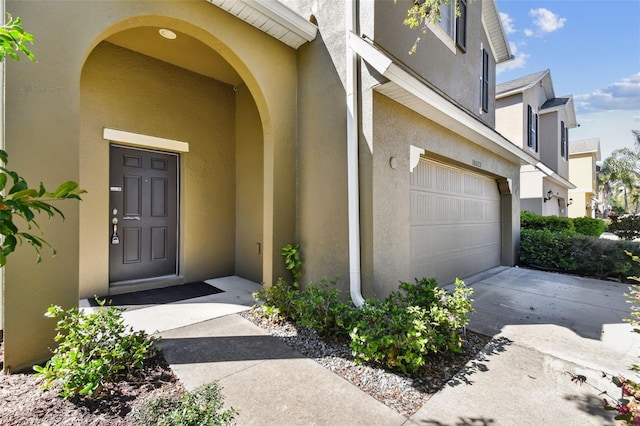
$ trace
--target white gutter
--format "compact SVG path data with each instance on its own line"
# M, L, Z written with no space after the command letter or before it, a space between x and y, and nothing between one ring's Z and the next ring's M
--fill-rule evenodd
M361 292L360 243L359 199L358 158L358 111L357 104L358 100L356 90L358 85L357 64L358 57L349 40L350 34L356 30L356 12L357 2L353 0L345 0L346 26L345 36L346 52L346 93L347 115L347 150L348 206L349 248L350 280L350 295L355 307L362 307L365 302Z
M6 60L0 63L0 149L5 150L5 76ZM0 330L3 330L4 318L4 286L5 276L4 274L5 268L0 268ZM0 24L5 24L5 0L0 0Z

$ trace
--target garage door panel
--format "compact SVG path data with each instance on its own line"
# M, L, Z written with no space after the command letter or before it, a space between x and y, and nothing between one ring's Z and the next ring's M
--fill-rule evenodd
M500 234L501 230L500 215L500 195L495 180L463 169L425 159L421 160L411 176L411 274L416 277L434 277L441 282L451 282L456 278L470 275L500 264Z

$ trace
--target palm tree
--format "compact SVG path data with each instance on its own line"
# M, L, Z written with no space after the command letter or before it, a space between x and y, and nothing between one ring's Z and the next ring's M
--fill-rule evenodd
M633 187L640 184L640 150L636 151L626 148L622 148L612 152L611 156L605 159L602 166L600 176L600 180L606 184L605 189L605 198L611 195L611 189L616 186L620 187L624 201L624 207L625 211L629 211L629 193L633 191ZM638 137L640 134L634 131L634 136ZM636 144L640 146L640 142L636 141Z

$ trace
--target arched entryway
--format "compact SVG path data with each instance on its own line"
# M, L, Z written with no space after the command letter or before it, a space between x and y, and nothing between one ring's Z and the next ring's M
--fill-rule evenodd
M186 32L198 33L197 29L162 18L162 26L151 17L137 17L138 25L113 33L97 44L87 58L81 76L80 148L82 160L80 166L81 180L95 195L81 205L81 220L85 218L90 225L81 235L80 268L80 295L111 294L235 274L260 283L263 279L263 251L264 133L261 116L250 90L234 67L203 41ZM153 168L156 164L174 164L167 173ZM96 257L102 257L101 268L96 268Z

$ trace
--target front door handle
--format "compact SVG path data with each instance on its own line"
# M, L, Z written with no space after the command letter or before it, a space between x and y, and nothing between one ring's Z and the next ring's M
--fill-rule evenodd
M121 219L126 220L139 220L137 221L141 220L140 216L125 216Z

